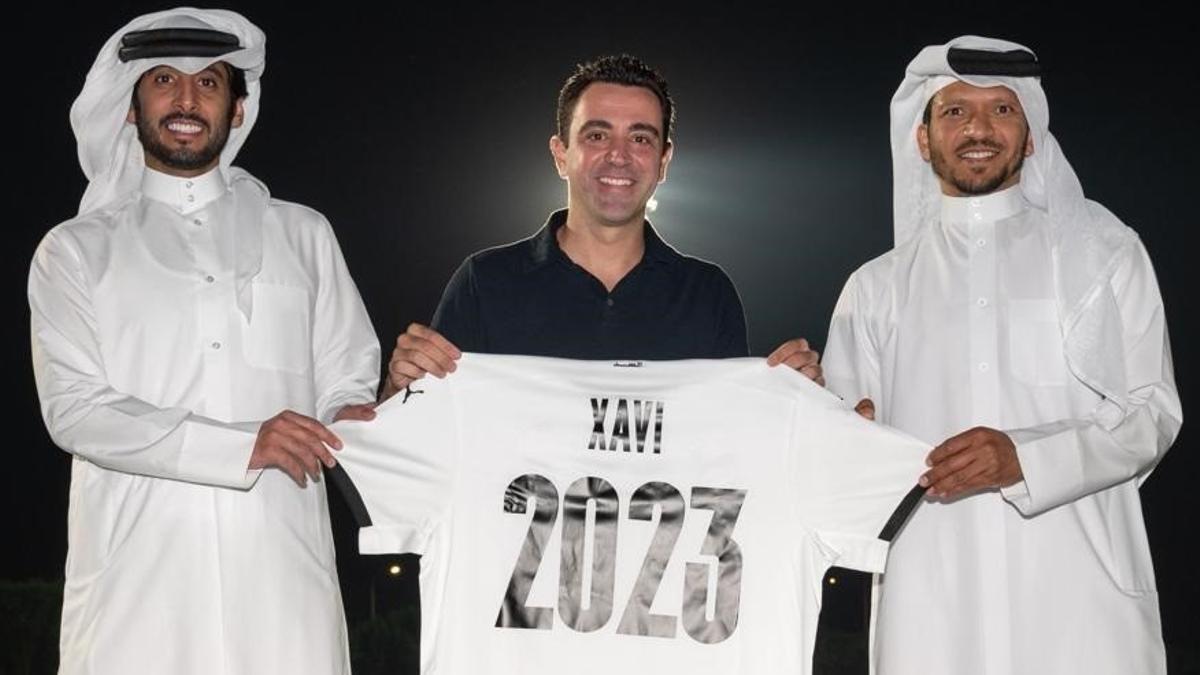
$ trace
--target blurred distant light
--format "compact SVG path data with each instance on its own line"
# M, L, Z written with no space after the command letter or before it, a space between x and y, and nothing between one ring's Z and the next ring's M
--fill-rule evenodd
M394 576L398 576L402 574L403 570L402 566L398 563L394 563L387 568L388 574Z
M651 197L648 201L646 207L647 212L653 213L658 207L658 202L655 197Z

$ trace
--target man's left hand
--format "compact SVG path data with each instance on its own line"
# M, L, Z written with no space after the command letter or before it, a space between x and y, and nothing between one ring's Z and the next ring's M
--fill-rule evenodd
M975 427L945 440L930 453L926 461L931 468L919 479L920 485L928 487L928 495L948 500L983 489L1007 487L1023 480L1023 474L1013 441L1004 432L984 427Z
M825 384L821 367L819 363L819 353L811 349L806 339L802 338L789 340L781 345L768 356L767 360L768 366L776 366L782 364L800 372L822 386Z

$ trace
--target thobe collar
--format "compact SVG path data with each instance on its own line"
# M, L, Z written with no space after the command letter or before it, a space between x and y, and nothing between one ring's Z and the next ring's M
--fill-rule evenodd
M981 223L993 223L1017 214L1024 209L1026 204L1019 185L1015 185L1006 189L988 194L963 197L942 196L941 207L941 222L945 225L969 225Z
M200 210L223 195L228 188L226 181L220 169L216 167L204 174L193 177L179 177L166 174L147 167L143 174L141 189L144 196L167 205L181 214L186 215Z
M141 191L143 196L181 215L196 218L195 223L208 222L223 226L210 228L220 249L231 255L238 308L247 321L251 319L253 308L253 282L262 268L262 222L269 205L270 198L265 186L235 167L227 171L218 167L197 177L176 177L147 168L142 174ZM170 228L149 227L145 231L149 242L159 241L158 252L162 256L183 255L169 244L163 244L162 239L171 239ZM216 201L227 194L232 197L218 207ZM207 208L211 209L206 215L192 216ZM181 259L178 265L190 264Z

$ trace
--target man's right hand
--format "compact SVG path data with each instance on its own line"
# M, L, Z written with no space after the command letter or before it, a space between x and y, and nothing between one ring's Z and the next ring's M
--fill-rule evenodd
M456 369L456 360L461 357L461 351L438 332L426 326L414 322L398 337L388 368L388 376L381 398L385 400L408 386L428 373L440 378Z
M341 449L342 443L333 433L315 419L289 410L285 410L260 425L248 468L252 470L273 467L278 468L287 474L301 487L305 487L309 476L316 482L321 474L321 463L331 468L337 463L328 448Z

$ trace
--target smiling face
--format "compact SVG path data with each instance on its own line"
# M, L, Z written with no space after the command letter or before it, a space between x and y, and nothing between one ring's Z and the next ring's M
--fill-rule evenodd
M585 223L606 226L622 226L642 222L647 202L660 182L664 180L671 155L671 147L662 130L663 113L657 94L644 87L598 82L587 86L574 108L567 138L553 137L550 144L557 171L568 183L568 207L573 218L581 218Z
M194 74L187 74L165 65L160 65L145 72L139 80L127 120L137 125L138 137L143 147L146 165L153 169L175 176L197 176L214 168L227 141L230 129L241 126L243 119L242 100L233 98L229 67L219 62Z
M1003 86L977 87L960 81L949 85L938 91L930 101L929 123L920 125L917 130L918 145L923 158L930 163L939 180L943 194L951 196L982 195L1005 189L1018 183L1024 158L1033 154L1033 146L1024 112L1015 93Z

